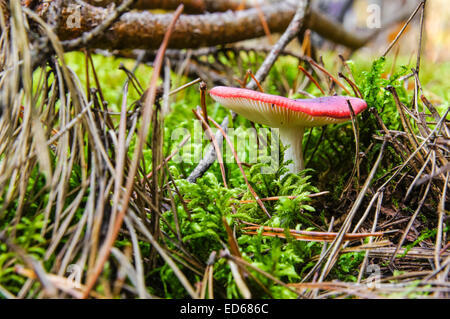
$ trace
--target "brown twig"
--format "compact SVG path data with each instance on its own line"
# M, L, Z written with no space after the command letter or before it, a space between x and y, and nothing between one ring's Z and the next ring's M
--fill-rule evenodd
M360 161L359 156L359 127L357 119L350 101L348 99L347 102L350 111L352 123L352 126L355 139L355 160L353 168L348 181L341 195L341 198L347 192L350 187L352 183L352 180L356 172L357 176L357 180L358 186L359 187L360 172L359 163Z
M381 55L384 57L385 57L398 40L401 36L411 21L422 6L423 4L423 0L416 8L414 11L410 16L404 25L395 38L390 44L383 54Z
M315 85L321 92L324 95L326 95L325 91L322 88L314 77L305 69L300 65L298 65L298 69L300 69Z
M248 234L258 234L257 230L261 228L265 231L261 235L283 238L286 238L285 231L289 232L296 240L315 241L325 241L329 242L333 241L336 237L338 233L328 232L304 231L295 230L291 229L277 228L265 226L261 226L248 226L243 228L243 230L256 230L253 232L245 232ZM357 240L362 239L368 237L379 237L384 235L383 232L374 232L370 233L353 233L345 234L343 240L348 241L353 240Z
M221 131L223 137L224 137L228 144L232 152L238 166L241 171L243 177L251 193L263 211L267 216L269 218L271 218L271 216L267 210L259 197L253 189L253 188L250 184L244 171L242 167L242 164L239 159L232 143L226 133L218 123L216 122L211 118L210 117L210 121Z
M307 61L313 66L317 68L327 75L329 77L338 85L349 95L351 95L351 92L335 77L328 71L323 67L316 62L311 58L307 58Z
M208 115L206 103L206 93L207 87L206 83L202 81L200 84L199 88L200 90L201 103L200 103L202 110L203 114L202 115L208 125ZM212 135L211 136L212 138Z
M209 125L206 121L203 116L200 115L197 111L193 109L192 111L197 118L197 119L201 121L203 127L204 125L205 129L205 130L210 138L217 155L218 160L220 167L221 172L223 181L225 187L228 188L227 184L226 179L225 169L222 156L219 145Z

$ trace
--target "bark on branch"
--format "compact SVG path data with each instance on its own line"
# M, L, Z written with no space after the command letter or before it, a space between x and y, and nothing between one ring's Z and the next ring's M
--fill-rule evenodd
M134 9L143 10L153 9L174 10L182 3L184 6L184 13L193 14L197 14L207 12L224 12L230 10L237 10L243 1L235 0L137 0L133 7ZM86 2L92 5L103 7L105 7L113 3L117 6L121 4L122 0L87 0ZM248 6L244 6L244 10L250 7Z
M194 48L224 44L260 37L265 35L257 9L252 8L242 11L196 15L182 15L177 23L169 44L169 48ZM154 14L146 11L142 12L130 12L123 14L119 20L106 32L90 44L93 48L116 49L155 49L159 47L170 22L173 18L172 14ZM109 9L94 6L87 4L76 9L72 6L63 7L60 23L56 31L61 40L73 39L80 36L84 32L90 31L102 22L109 14ZM340 24L330 20L316 12L312 11L307 26L326 38L353 49L357 49L364 45L370 38L366 36L361 37L345 30ZM286 1L277 4L260 7L271 32L284 32L296 12L296 2ZM73 23L69 25L66 21L73 21L76 17L80 18L79 27L75 28Z

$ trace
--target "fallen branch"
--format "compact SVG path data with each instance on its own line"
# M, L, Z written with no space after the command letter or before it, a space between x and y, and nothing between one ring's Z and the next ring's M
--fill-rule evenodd
M194 15L181 15L175 26L168 48L195 48L207 46L221 45L264 36L265 32L260 19L261 12L271 32L283 32L295 15L297 3L292 1L285 1L276 4L263 6L259 9L251 8L243 11ZM147 11L135 11L123 14L111 28L89 44L92 48L117 49L158 49L173 18L173 14L153 14ZM62 41L76 38L100 25L109 14L110 9L94 6L87 4L77 7L64 1L59 24L55 31ZM367 36L361 36L348 31L340 24L312 10L307 26L322 36L352 49L357 49L365 45L380 29L372 32ZM43 6L39 6L37 10L45 19L47 12Z
M198 13L196 14L207 12L224 12L229 10L246 9L250 7L244 3L242 7L241 6L242 1L236 0L137 0L133 7L134 9L143 10L153 9L174 10L182 3L184 6L184 12L189 14ZM117 6L121 4L122 0L87 0L86 2L92 5L103 7L105 7L113 3Z

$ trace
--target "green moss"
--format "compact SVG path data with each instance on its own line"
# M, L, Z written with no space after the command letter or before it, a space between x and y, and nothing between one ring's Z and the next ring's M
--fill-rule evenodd
M285 232L285 239L263 236L261 228L256 235L247 234L242 228L244 221L266 226L303 230L318 230L312 221L325 223L325 210L317 211L316 203L308 195L323 190L331 190L330 202L337 203L353 166L354 140L351 122L328 126L323 137L321 128L306 131L304 143L310 140L305 156L309 169L297 174L288 173L283 157L285 149L281 146L279 154L280 164L271 174L262 174L261 170L267 167L268 155L260 151L258 163L243 168L250 184L260 198L279 196L279 201L264 201L264 206L272 217L268 218L256 201L241 204L240 200L254 200L238 166L232 157L225 165L228 188L223 185L220 167L217 162L194 184L184 180L197 164L188 149L202 151L209 143L206 139L196 144L189 144L177 156L184 161L169 161L170 171L180 192L181 198L174 192L176 210L169 208L162 214L165 222L161 222L161 229L169 237L164 239L165 246L173 250L180 250L174 243L178 240L176 219L178 223L183 248L204 264L214 250L218 252L228 245L228 237L223 219L233 228L242 256L249 263L287 283L299 282L315 263L313 258L321 253L322 243L298 241ZM392 59L378 59L373 62L366 58L356 56L349 62L357 84L369 106L375 108L389 129L402 129L394 99L385 89L388 84L395 87L402 102L408 106L412 97L412 90L406 90L399 78L409 72L411 65L405 58L400 57L394 75L386 79L385 74L391 71ZM45 178L37 168L33 172L26 190L26 206L16 228L15 242L38 260L42 260L51 235L40 236L43 226L43 215L36 214L48 203L48 192L36 196L46 183ZM170 155L186 133L174 137L175 130L185 129L192 134L197 125L191 110L201 103L197 86L193 86L173 96L170 104L171 110L164 122L164 155ZM93 59L104 97L111 111L119 111L126 74L118 68L122 62L129 70L133 68L135 61L94 55ZM147 288L150 293L167 298L181 298L189 296L171 268L159 258L154 268L144 270ZM421 78L426 94L443 99L435 105L441 112L448 107L449 93L446 74L450 71L450 62L434 66L423 60ZM279 94L284 91L284 84L291 85L298 75L296 59L280 57L264 85L269 93ZM0 242L0 284L16 294L27 279L15 273L13 259L18 257ZM329 278L355 282L364 253L348 253L340 256ZM215 286L223 288L224 296L230 298L242 297L226 260L221 258L214 265ZM377 121L368 111L359 117L361 151L367 150L379 128ZM274 298L295 298L295 294L254 270L249 270L270 292ZM82 85L86 87L85 58L82 53L68 53L65 60L79 77ZM245 55L245 67L239 67L221 54L220 61L233 67L237 74L248 67L254 71L263 59L251 52ZM207 97L208 114L218 122L230 115L229 111ZM10 232L18 201L16 200L6 209L0 225L0 229ZM380 168L377 178L397 165L402 160L394 149L388 148L387 163ZM145 89L152 73L151 67L140 65L135 73L138 80ZM361 174L367 174L380 148L375 144L362 163ZM246 128L252 127L249 121L239 116L229 124L236 129L236 135L242 137ZM81 185L81 167L75 166L71 174L68 192L75 190ZM248 277L247 282L255 298L269 298L268 294L253 280ZM181 264L177 264L191 283L199 282L204 278ZM407 251L423 240L435 236L435 230L427 230L422 233L418 240L407 246ZM128 106L140 98L138 90L130 86ZM249 144L242 147L239 157L244 162L253 150ZM114 264L107 263L103 277L116 276ZM141 240L139 244L143 256L150 255L151 245ZM152 153L150 148L144 148L144 158L150 171ZM130 245L129 241L120 235L114 246L120 248ZM49 272L57 257L53 254L43 265ZM331 61L336 57L328 53L324 58L326 66L338 67ZM317 96L321 93L313 84L306 89ZM74 215L73 223L78 223L82 214L81 210ZM96 86L91 72L89 80L91 86ZM35 90L39 88L39 78L35 77ZM392 198L393 205L398 208L398 199ZM72 194L67 199L67 204L77 196ZM177 78L179 85L189 80ZM239 149L238 141L234 141L235 148ZM317 144L321 141L315 152L313 147ZM55 213L52 207L50 219ZM63 237L62 244L69 240ZM99 292L104 288L98 285ZM295 195L294 199L286 198Z

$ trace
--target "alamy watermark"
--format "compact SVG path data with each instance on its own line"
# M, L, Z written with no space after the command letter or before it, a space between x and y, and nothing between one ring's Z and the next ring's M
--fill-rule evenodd
M240 127L236 129L232 128L228 128L226 134L233 145L232 149L221 135L216 134L217 130L213 130L224 163L236 163L233 152L234 149L240 162L251 164L259 163L263 163L261 174L273 174L279 167L279 156L280 150L279 129L275 128L260 128L257 130L253 128L244 128ZM214 147L210 140L208 133L203 130L200 121L195 121L191 131L186 128L177 128L172 131L170 137L171 142L178 151L171 161L175 163L198 164L210 150ZM190 137L188 142L180 148L177 147L181 140L189 135Z
M380 266L376 264L369 264L366 268L366 273L370 274L366 281L367 286L371 289L375 289L380 288L381 270Z
M367 27L370 29L381 28L381 7L377 4L369 4L367 7L367 12L368 16L366 20Z
M68 273L67 279L72 282L73 288L79 289L81 288L81 284L82 270L81 266L77 264L70 264L67 268L66 273Z

